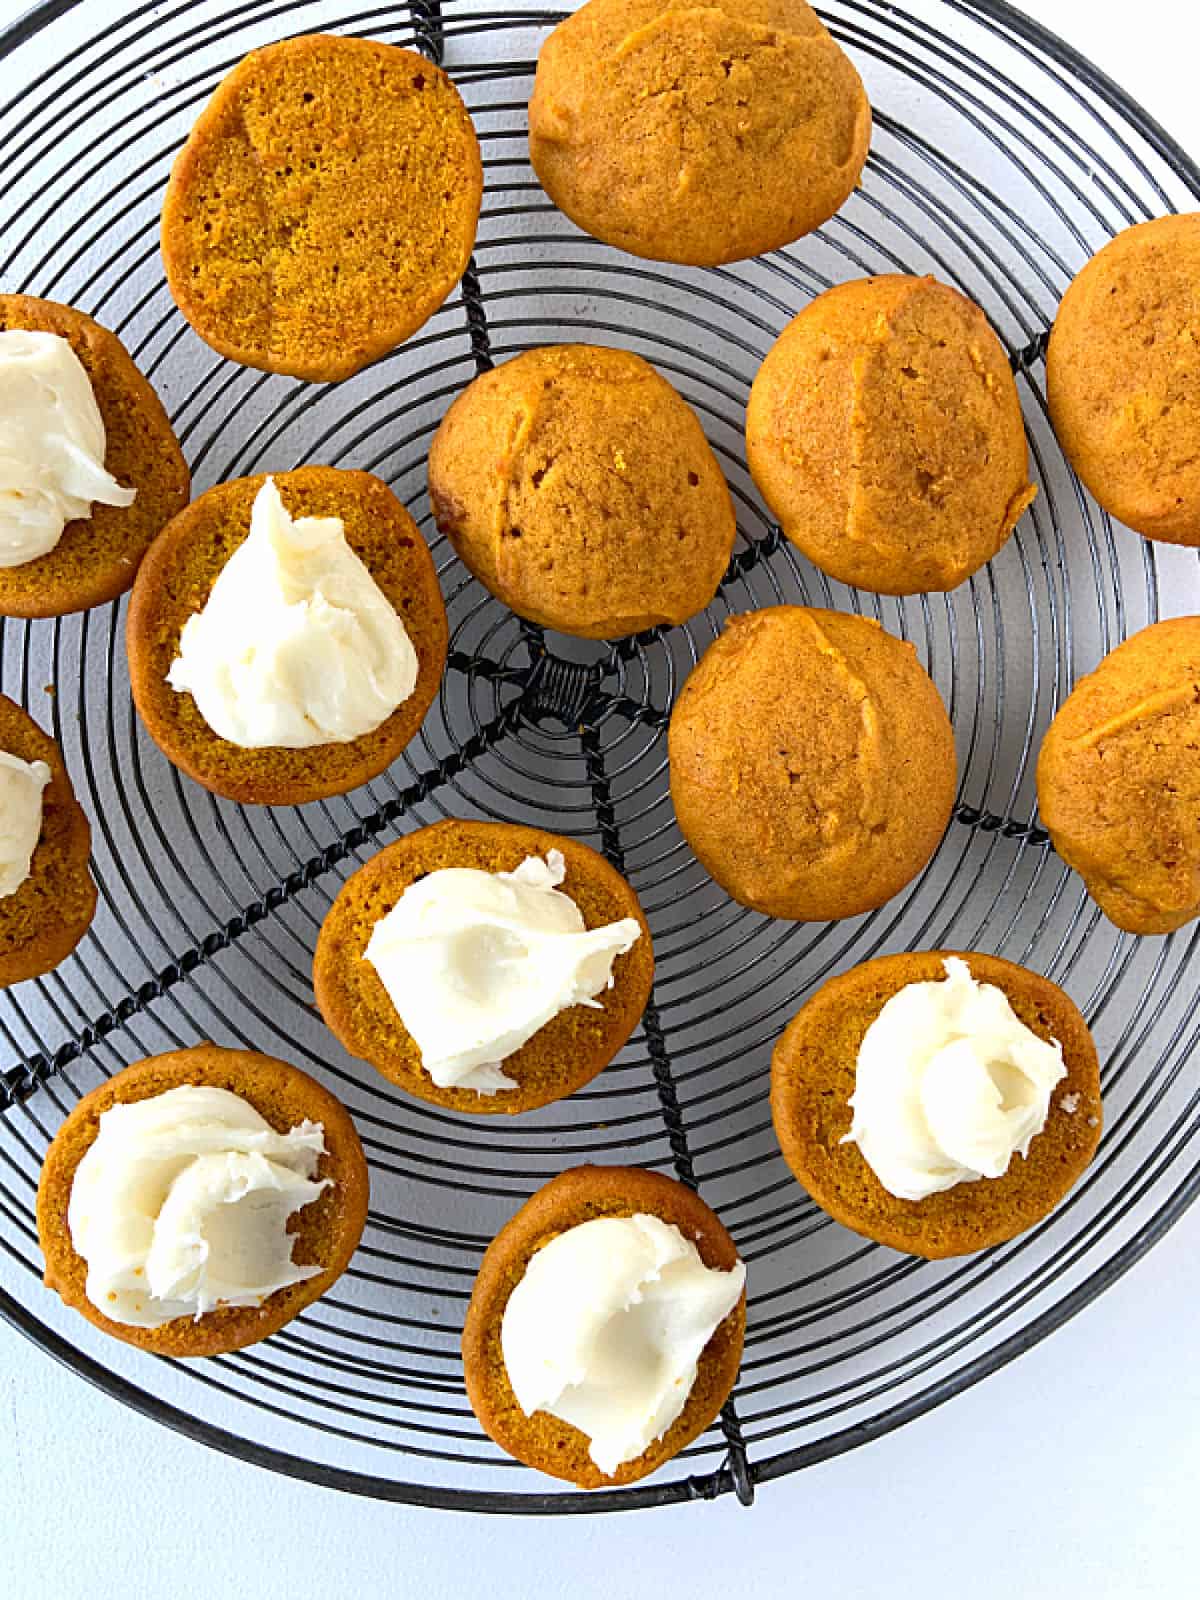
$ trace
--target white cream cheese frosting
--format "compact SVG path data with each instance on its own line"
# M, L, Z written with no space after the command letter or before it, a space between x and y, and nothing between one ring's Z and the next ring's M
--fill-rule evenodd
M249 533L218 575L203 609L186 620L167 680L175 691L190 693L211 731L241 748L304 748L352 741L374 731L414 692L419 670L417 654L400 617L346 539L340 517L291 518L270 477L254 500Z
M566 1230L535 1253L507 1302L501 1325L502 1354L513 1393L526 1416L542 1411L578 1428L589 1438L591 1459L605 1475L639 1456L669 1429L687 1403L705 1345L742 1296L746 1269L740 1260L730 1272L705 1267L695 1246L678 1228L653 1215L639 1213L629 1217L596 1218Z
M90 518L94 502L121 508L133 504L137 491L122 486L105 470L106 431L89 377L67 339L48 332L14 329L0 332L0 568L20 566L54 550L68 522Z
M6 898L17 891L30 875L32 857L40 836L43 817L43 792L51 777L50 767L40 760L28 763L13 755L0 751L0 899Z
M218 1306L258 1306L276 1291L319 1274L321 1267L292 1262L294 1236L286 1231L288 1219L319 1196L332 1180L316 1180L319 1159L325 1152L323 1126L306 1121L285 1134L278 1133L241 1097L218 1087L185 1085L141 1101L114 1105L100 1116L98 1134L75 1170L68 1210L68 1225L75 1251L87 1262L86 1296L109 1320L152 1329L183 1316L197 1319Z
M566 876L562 852L550 850L545 860L531 856L511 872L490 873L472 868L441 868L406 888L396 905L374 926L363 956L374 966L402 1022L420 1051L424 1068L439 1088L462 1087L487 1095L518 1087L502 1070L502 1063L561 1011L575 1005L595 1005L597 995L611 985L613 960L633 947L642 930L632 917L589 931L575 902L559 888Z
M1003 1176L1015 1154L1025 1157L1047 1120L1052 1092L1066 1074L1060 1043L1043 1041L1020 1021L1001 988L976 981L962 958L945 961L946 980L908 984L888 1000L865 1033L858 1055L852 1126L842 1142L855 1142L884 1187L899 1199L915 1201L962 1183Z

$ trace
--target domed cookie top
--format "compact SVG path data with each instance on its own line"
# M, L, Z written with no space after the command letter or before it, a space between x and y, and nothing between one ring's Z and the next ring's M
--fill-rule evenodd
M1100 1139L1102 1111L1097 1053L1084 1019L1068 996L1047 979L994 956L940 951L891 955L866 962L828 981L806 1002L781 1036L772 1057L771 1112L784 1158L812 1198L837 1221L879 1243L931 1259L960 1255L1001 1243L1035 1224L1058 1204L1086 1168ZM873 1151L863 1129L864 1041L887 1007L902 1006L892 1026L930 1024L913 986L948 992L965 978L989 1043L996 1056L999 1022L992 988L1000 991L1015 1017L1007 1025L1061 1046L1061 1059L1039 1080L1042 1065L1030 1061L1025 1044L1000 1069L1001 1091L993 1104L964 1045L970 1038L960 996L942 1002L953 1007L943 1037L880 1041L879 1070L888 1078L916 1071L919 1104L892 1108L898 1147L920 1134L932 1147L920 1198L903 1198L886 1186L863 1150ZM976 1162L973 1144L990 1147L999 1176L961 1175ZM1008 1116L1029 1092L1031 1116ZM890 1087L875 1110L887 1120ZM1014 1125L1006 1135L996 1126L1008 1120Z
M1200 616L1166 620L1141 630L1108 654L1095 671L1081 679L1059 710L1044 738L1036 768L1040 815L1061 858L1081 875L1088 891L1115 926L1142 935L1171 932L1200 915L1200 652Z
M0 295L0 446L7 458L5 492L0 492L0 542L12 542L11 559L32 545L37 554L0 567L0 615L31 617L55 616L100 605L130 588L145 550L167 521L187 503L190 483L187 465L160 400L116 336L74 308L23 295ZM106 502L81 494L81 458L94 459L94 464L108 479ZM31 334L15 351L8 336ZM53 445L54 461L44 459L48 443ZM82 366L82 394L74 390ZM27 519L33 504L35 524ZM62 356L71 370L61 371Z
M870 620L829 611L783 606L734 617L685 682L670 719L669 742L671 792L680 829L706 870L736 901L769 915L809 922L850 917L882 905L918 874L934 854L950 816L957 783L953 734L940 697L912 649Z
M631 1483L655 1471L693 1440L715 1419L735 1383L742 1352L745 1322L744 1291L699 1352L694 1379L682 1410L659 1437L637 1456L604 1473L590 1455L588 1434L543 1408L527 1414L517 1399L504 1357L505 1310L539 1252L571 1230L598 1219L649 1217L678 1230L710 1273L729 1274L739 1267L736 1246L723 1224L698 1195L672 1179L644 1169L588 1166L566 1171L537 1191L497 1235L484 1255L464 1324L462 1347L465 1381L470 1402L485 1431L511 1456L539 1470L587 1489ZM639 1345L615 1341L607 1354L626 1359L639 1354ZM664 1316L660 1326L682 1321ZM571 1285L578 1292L588 1280Z
M337 1099L311 1077L287 1063L250 1051L204 1044L139 1061L83 1097L59 1129L43 1163L36 1210L47 1286L104 1332L155 1354L177 1357L210 1356L245 1347L274 1333L325 1292L342 1273L358 1244L366 1220L369 1181L366 1162L352 1119ZM223 1209L230 1179L262 1206L282 1195L290 1212L284 1284L257 1303L230 1303L258 1297L234 1292L263 1270L255 1251L239 1251L229 1232L238 1225L277 1224L250 1205L242 1220L235 1205L189 1273L187 1259L214 1208ZM128 1126L120 1136L105 1114L183 1091L220 1091L214 1096L188 1093L188 1109L168 1115L160 1098L158 1126ZM219 1273L224 1255L225 1282L206 1286L224 1292L215 1307L158 1319L173 1301L154 1301L151 1276L167 1278L180 1300L201 1304L202 1278ZM83 1168L87 1188L71 1208L80 1167L100 1136L110 1141L101 1170ZM120 1270L109 1243L120 1240L119 1258L126 1258L142 1232L142 1248L152 1250L139 1271ZM297 1163L290 1155L272 1136L298 1134L304 1159ZM164 1197L161 1184L164 1148L179 1157ZM111 1168L116 1161L139 1164L140 1179L127 1167L128 1189ZM100 1286L115 1310L107 1316L88 1294ZM261 1160L277 1168L262 1182ZM238 1097L231 1124L226 1096ZM125 1207L141 1208L135 1227ZM255 1133L265 1123L266 1146ZM285 1182L293 1194L272 1188Z
M821 569L845 583L888 594L951 590L998 552L1033 497L1019 396L1003 348L981 310L957 291L931 279L892 275L843 283L818 296L780 335L755 378L747 413L747 458L756 483L789 538Z
M1054 429L1075 470L1101 505L1129 527L1150 538L1188 546L1200 546L1200 258L1200 211L1138 224L1117 235L1086 264L1068 288L1057 313L1047 352L1047 395Z
M436 520L470 570L519 615L568 634L613 639L663 623L681 623L711 602L729 561L737 526L725 479L694 412L668 382L641 358L624 350L566 344L528 352L475 379L451 406L433 441L429 464L430 493Z
M346 378L409 337L436 311L467 268L483 193L479 144L460 97L447 75L420 54L356 38L313 35L290 39L250 53L220 84L174 164L161 215L163 259L172 296L201 337L220 353L246 365L321 382Z
M867 156L871 111L858 73L804 0L715 0L702 6L665 0L590 0L554 30L541 48L529 113L531 162L549 196L575 223L594 236L638 256L703 266L735 261L782 247L828 221L853 191Z
M323 1019L346 1048L413 1095L450 1109L481 1114L512 1114L532 1109L570 1095L600 1072L626 1043L642 1015L650 993L654 963L649 928L632 887L600 855L582 843L538 829L513 824L450 820L415 831L382 850L346 881L322 924L314 959L314 992ZM411 889L450 869L471 869L473 873L527 875L531 860L559 870L536 878L557 877L555 901L569 900L589 932L631 922L614 960L611 949L596 982L585 986L595 1004L567 1003L530 1035L525 1027L516 1033L526 1041L503 1051L499 1065L506 1085L496 1089L494 1057L486 1062L491 1084L476 1088L477 1074L440 1073L436 1082L417 1042L404 1023L384 979L387 968L405 975L404 951L380 967L368 950L378 927ZM425 902L426 926L454 932L455 948L433 951L435 977L446 980L436 958L454 959L468 974L458 980L471 995L471 1021L528 1022L528 1009L515 1018L495 971L497 948L518 972L523 962L540 963L536 939L528 940L523 908L501 904L496 915L474 917L471 897L458 898L455 917L442 918ZM496 1034L481 1033L474 1042L495 1044ZM550 923L565 926L565 918L551 916Z
M15 758L17 770L0 770L0 876L9 892L0 895L0 988L38 976L55 968L76 946L93 921L98 896L89 868L91 832L87 818L77 801L59 746L17 703L0 694L0 750L5 758ZM31 847L26 873L23 848ZM32 774L23 774L20 767L33 767ZM4 760L4 768L11 769L14 762Z
M207 491L167 526L143 563L129 606L127 636L131 688L139 714L157 744L175 765L214 792L247 804L297 804L346 792L383 772L416 734L438 690L447 652L447 618L433 561L414 521L388 488L368 473L308 466L289 473L228 481ZM234 578L233 556L252 559Z

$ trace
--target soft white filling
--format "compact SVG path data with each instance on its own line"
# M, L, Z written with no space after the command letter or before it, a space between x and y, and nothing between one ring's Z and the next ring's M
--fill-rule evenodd
M68 1225L74 1247L88 1264L86 1294L93 1305L113 1321L152 1329L184 1315L197 1318L218 1306L257 1306L278 1290L316 1275L322 1268L292 1262L294 1236L287 1231L288 1218L319 1197L332 1180L315 1178L320 1157L325 1151L323 1127L306 1121L285 1134L277 1133L246 1100L221 1088L187 1085L141 1101L115 1105L101 1115L98 1133L76 1169L68 1209Z
M865 1033L858 1056L851 1129L841 1142L855 1142L884 1187L899 1199L918 1200L961 1183L1003 1176L1015 1153L1025 1157L1047 1120L1052 1091L1066 1074L1060 1044L1042 1040L1018 1019L1002 989L975 981L965 960L948 958L945 981L910 983L889 999Z
M6 898L17 891L30 875L32 857L40 836L43 817L43 792L51 777L50 767L40 760L28 763L6 752L0 752L0 899Z
M469 868L441 868L406 888L396 905L374 926L363 956L374 966L403 1024L420 1050L424 1068L438 1087L464 1087L488 1095L517 1087L501 1065L558 1013L574 1005L595 1005L597 995L611 985L613 960L630 949L642 932L636 919L629 918L589 931L575 902L558 888L566 877L563 855L552 849L545 860L530 856L512 872L491 873Z
M12 329L0 333L0 569L22 565L54 550L68 522L91 517L94 502L121 508L133 504L137 491L123 487L105 470L106 432L93 389L83 366L67 339L47 332Z
M637 1457L668 1430L687 1404L704 1348L743 1294L746 1270L740 1260L730 1272L705 1267L694 1244L678 1228L652 1215L641 1213L622 1218L599 1218L568 1229L536 1252L507 1302L501 1326L502 1354L513 1393L526 1416L545 1411L586 1434L592 1460L605 1475Z
M270 477L254 499L249 533L219 573L204 607L186 621L167 681L178 692L190 692L205 722L217 735L242 748L304 748L351 741L374 731L413 693L419 672L416 652L400 618L348 541L340 518L290 517Z

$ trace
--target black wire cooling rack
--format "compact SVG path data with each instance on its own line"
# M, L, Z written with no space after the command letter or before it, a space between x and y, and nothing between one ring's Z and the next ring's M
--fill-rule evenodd
M51 0L0 35L0 286L73 302L119 332L170 408L200 490L225 477L316 462L363 467L389 480L431 538L452 622L450 667L423 732L388 774L348 797L295 810L238 809L179 778L135 725L123 659L123 604L55 622L2 624L3 685L59 738L93 827L101 912L79 951L52 976L7 992L0 1005L0 1312L50 1353L139 1411L245 1459L364 1495L494 1512L609 1510L737 1493L887 1432L996 1369L1086 1304L1169 1228L1200 1189L1196 932L1140 942L1110 929L1055 858L1036 819L1031 764L1041 732L1074 678L1135 627L1197 605L1196 560L1114 529L1069 475L1045 418L1043 353L1058 298L1080 263L1119 227L1200 199L1200 172L1147 115L1068 47L998 0L834 0L822 14L866 76L877 124L863 187L834 221L792 250L709 272L636 262L581 235L546 202L526 162L524 116L538 44L562 13L527 4L362 5ZM410 44L447 66L467 99L485 150L486 196L477 252L460 291L404 349L339 387L308 386L223 363L197 341L170 303L158 261L156 216L170 160L218 78L253 45L320 27ZM33 1210L39 1164L56 1125L81 1093L134 1058L209 1037L275 1052L319 1073L354 1113L372 1165L373 1205L362 1248L336 1290L264 1345L213 1361L169 1364L106 1341L42 1289ZM767 1103L769 1048L803 997L832 972L886 950L942 945L999 952L1065 983L1087 1014L1105 1058L1106 1132L1096 1163L1056 1215L1020 1240L969 1260L928 1265L865 1243L827 1220L791 1180L773 1143ZM641 1033L592 1087L518 1121L458 1118L407 1098L339 1049L313 1014L309 961L320 920L345 876L390 836L445 815L508 817L590 839L633 880L652 922L660 973ZM666 781L664 726L678 683L731 612L789 600L863 611L914 642L950 705L960 745L962 792L939 856L901 898L867 918L821 927L772 922L735 906L707 880L676 832ZM563 1167L588 1159L642 1163L696 1184L725 1217L749 1266L750 1322L741 1381L718 1426L647 1485L590 1495L555 1490L502 1456L480 1432L463 1395L457 1335L482 1248L523 1197ZM815 293L839 278L931 270L981 302L1009 347L1022 394L1040 497L999 559L954 595L883 601L828 582L780 539L745 475L740 429L749 380L780 327ZM450 398L477 372L529 346L575 338L628 345L651 359L696 406L729 477L739 511L739 546L716 603L688 625L604 646L541 635L484 594L435 535L423 486L427 445Z

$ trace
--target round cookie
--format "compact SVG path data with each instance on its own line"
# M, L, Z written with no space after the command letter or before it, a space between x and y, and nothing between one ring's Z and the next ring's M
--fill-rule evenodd
M823 1210L850 1229L889 1247L933 1260L961 1255L1002 1243L1036 1224L1058 1204L1089 1164L1100 1138L1102 1111L1097 1053L1085 1021L1072 1000L1051 981L1000 958L973 953L962 955L976 981L1001 988L1020 1021L1041 1039L1060 1042L1067 1074L1053 1091L1046 1126L1032 1139L1027 1157L1014 1156L1003 1177L962 1183L917 1201L900 1200L883 1187L856 1144L840 1142L851 1127L858 1052L865 1033L889 999L908 984L944 980L944 961L957 952L937 951L884 956L867 962L825 983L796 1014L776 1045L771 1067L771 1110L781 1150L795 1177Z
M205 605L217 575L249 532L251 509L266 476L230 480L207 491L171 522L148 552L131 596L127 621L127 645L131 688L136 707L150 735L174 765L213 792L246 804L298 804L347 792L384 772L416 734L437 692L445 663L448 640L446 612L431 554L411 516L381 481L364 472L313 466L273 476L290 515L342 518L347 540L400 617L418 655L419 671L414 691L378 729L355 740L300 749L268 748L244 749L218 736L203 719L191 695L173 690L166 681L186 620Z
M1037 492L1028 481L1028 455L1019 397L1003 347L979 307L955 290L930 278L891 275L841 284L820 295L785 328L768 354L753 384L747 414L747 460L756 484L790 540L824 572L850 585L893 595L952 590L996 554Z
M1060 857L1082 877L1088 892L1116 927L1141 935L1170 933L1200 915L1200 831L1196 828L1200 796L1200 617L1180 617L1142 629L1107 655L1095 671L1081 679L1059 710L1045 736L1038 758L1037 781L1040 816Z
M854 916L884 904L921 871L935 852L952 812L956 789L956 758L952 730L940 697L912 649L870 620L830 611L783 605L732 618L686 681L670 718L669 739L671 793L681 831L705 869L737 902L768 915L802 921L822 921Z
M94 504L91 517L68 522L55 549L16 567L0 568L0 615L31 618L63 615L111 601L131 587L144 552L167 521L187 504L190 487L189 469L159 398L116 336L74 308L27 296L0 294L0 332L17 329L53 334L67 340L89 377L106 432L105 468L124 486L137 489L137 497L129 508Z
M450 820L417 830L382 850L346 881L325 918L315 950L313 978L316 1003L327 1025L350 1053L366 1061L409 1094L451 1110L481 1114L516 1114L562 1099L594 1078L623 1047L641 1018L650 994L654 968L650 931L636 895L625 879L588 845L539 829L513 824ZM490 872L512 871L531 855L545 856L550 849L561 850L567 870L561 890L575 902L589 930L632 916L642 925L642 936L613 965L613 985L599 996L595 1007L573 1006L559 1013L503 1064L520 1087L486 1096L473 1089L438 1087L424 1069L419 1050L402 1023L375 968L363 956L375 924L393 908L407 887L437 869L464 867Z
M252 51L219 85L174 163L162 210L162 254L171 294L196 333L219 353L245 365L319 382L344 379L411 336L436 311L463 275L473 247L482 194L482 166L477 138L462 100L447 75L423 56L390 45L354 38L309 34Z
M745 1323L745 1296L718 1327L701 1355L694 1385L684 1409L666 1433L638 1457L606 1476L591 1459L585 1434L545 1412L526 1417L512 1392L502 1354L501 1327L508 1300L536 1251L565 1230L598 1217L651 1214L676 1227L694 1243L705 1266L729 1272L738 1260L736 1245L716 1215L693 1191L666 1176L638 1168L586 1166L566 1171L535 1193L495 1237L484 1255L465 1320L462 1343L465 1379L469 1400L483 1428L501 1448L525 1464L586 1489L625 1485L653 1473L693 1440L716 1418L734 1386L741 1360Z
M0 898L0 988L50 972L73 951L93 921L98 895L89 867L91 832L87 818L77 801L59 746L17 703L0 694L0 750L27 762L45 761L52 776L42 795L42 828L31 861L29 876L12 895Z
M622 350L580 344L534 349L477 378L454 402L437 431L429 458L430 495L437 523L473 575L522 617L575 636L605 639L684 621L711 603L731 556L737 526L728 487L695 413L669 383L640 357Z
M1200 303L1200 211L1146 222L1122 231L1085 265L1069 287L1058 310L1047 350L1047 397L1054 430L1074 469L1101 506L1129 527L1151 539L1200 547Z
M325 1292L343 1272L358 1245L367 1216L369 1170L350 1114L328 1090L299 1069L266 1055L207 1043L136 1062L85 1096L58 1130L43 1163L37 1198L38 1231L46 1265L44 1281L64 1302L106 1333L154 1354L175 1357L213 1356L242 1348L272 1335ZM133 1103L188 1084L220 1087L245 1099L277 1132L286 1132L306 1119L323 1124L326 1153L318 1165L317 1178L331 1178L334 1184L295 1216L290 1230L298 1237L292 1257L300 1265L321 1264L323 1272L271 1294L259 1307L220 1307L198 1318L178 1318L153 1329L110 1321L86 1296L87 1263L74 1249L68 1224L68 1210L76 1169L98 1134L100 1116L115 1103Z
M531 161L552 201L587 233L638 256L695 265L714 265L749 258L789 244L833 217L858 183L870 141L871 111L856 69L804 0L711 0L704 5L657 0L590 0L552 32L541 48L529 112Z

